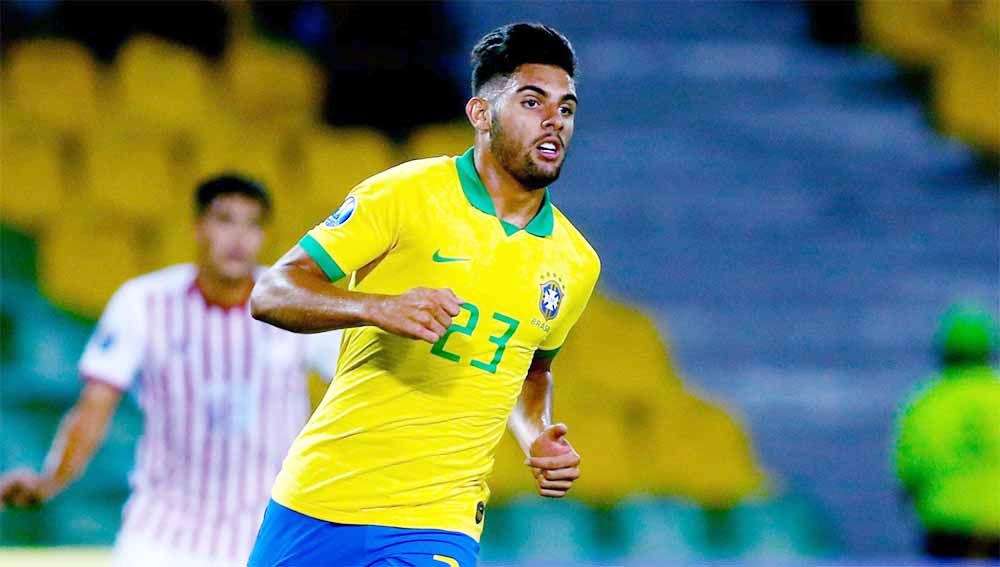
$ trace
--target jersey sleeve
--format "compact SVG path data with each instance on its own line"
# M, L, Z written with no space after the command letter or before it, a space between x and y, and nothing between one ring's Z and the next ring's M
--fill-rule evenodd
M541 358L553 358L557 355L568 335L579 319L589 301L597 282L600 271L599 261L595 255L587 267L587 274L581 278L580 284L570 289L565 299L567 311L559 314L551 330L536 351L535 356Z
M343 330L336 330L327 332L308 335L306 339L307 364L310 369L316 372L324 382L329 383L333 380L337 370Z
M322 223L313 228L298 243L321 268L332 282L336 282L378 258L390 249L397 241L400 221L398 195L393 195L392 183L380 183L364 182L352 191L341 206Z
M81 376L86 380L94 380L108 384L115 388L124 391L130 388L143 362L146 342L146 325L142 317L145 312L142 291L131 283L125 283L113 296L106 307L95 330L85 348L78 367Z

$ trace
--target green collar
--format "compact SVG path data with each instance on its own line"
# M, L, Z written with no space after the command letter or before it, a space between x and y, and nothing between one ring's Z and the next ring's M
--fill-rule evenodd
M496 212L492 201L476 170L473 154L474 148L469 149L457 159L458 174L464 194L475 208L496 218ZM538 237L547 237L552 234L554 223L554 217L549 192L546 187L543 203L535 217L523 228L527 232ZM512 235L522 229L498 218L508 236Z

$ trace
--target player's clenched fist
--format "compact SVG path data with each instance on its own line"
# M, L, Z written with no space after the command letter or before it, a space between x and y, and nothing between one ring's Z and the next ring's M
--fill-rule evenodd
M574 481L580 477L579 465L581 458L564 437L567 432L567 427L560 423L548 426L536 439L530 447L530 456L526 462L532 469L536 482L537 491L542 496L554 498L562 498L570 489Z
M37 505L48 499L48 492L45 485L45 479L33 471L25 469L19 469L0 477L0 509L8 505L19 506L26 506Z
M414 288L400 295L386 297L377 303L372 315L373 322L379 327L391 333L408 338L423 340L435 344L444 334L451 324L453 317L459 314L462 301L449 289Z

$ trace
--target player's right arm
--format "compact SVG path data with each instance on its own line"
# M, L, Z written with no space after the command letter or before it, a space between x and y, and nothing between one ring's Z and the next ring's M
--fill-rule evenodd
M403 202L412 196L398 180L377 176L355 187L340 208L325 221L312 229L257 282L251 297L251 312L255 318L290 331L310 333L360 326L375 326L395 335L434 343L443 335L460 309L462 301L447 289L415 288L399 295L369 294L348 290L344 284L356 272L363 273L375 265L397 245L409 215Z
M105 438L108 426L123 395L119 389L102 381L88 380L85 385L78 400L61 421L45 462L44 470L40 473L27 469L15 470L0 478L0 499L3 505L26 506L40 504L52 498L82 474Z
M399 295L382 295L349 291L334 285L317 263L302 247L297 245L280 259L256 284L251 297L251 311L254 318L287 330L302 333L313 333L359 326L372 325L394 334L408 338L436 342L450 326L452 317L458 315L462 301L449 289L416 288Z

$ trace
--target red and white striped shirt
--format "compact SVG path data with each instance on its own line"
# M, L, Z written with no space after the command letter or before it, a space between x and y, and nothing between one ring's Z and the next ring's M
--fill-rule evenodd
M306 374L312 368L327 380L333 377L339 352L340 332L305 335L290 333L254 320L247 305L225 308L207 302L195 283L196 267L188 264L171 267L127 281L112 297L80 361L80 372L85 379L105 382L124 391L135 385L146 424L137 449L135 468L130 476L131 495L125 506L119 540L133 536L160 543L169 549L226 563L245 563L253 545L274 478L290 444L305 423L309 410Z

